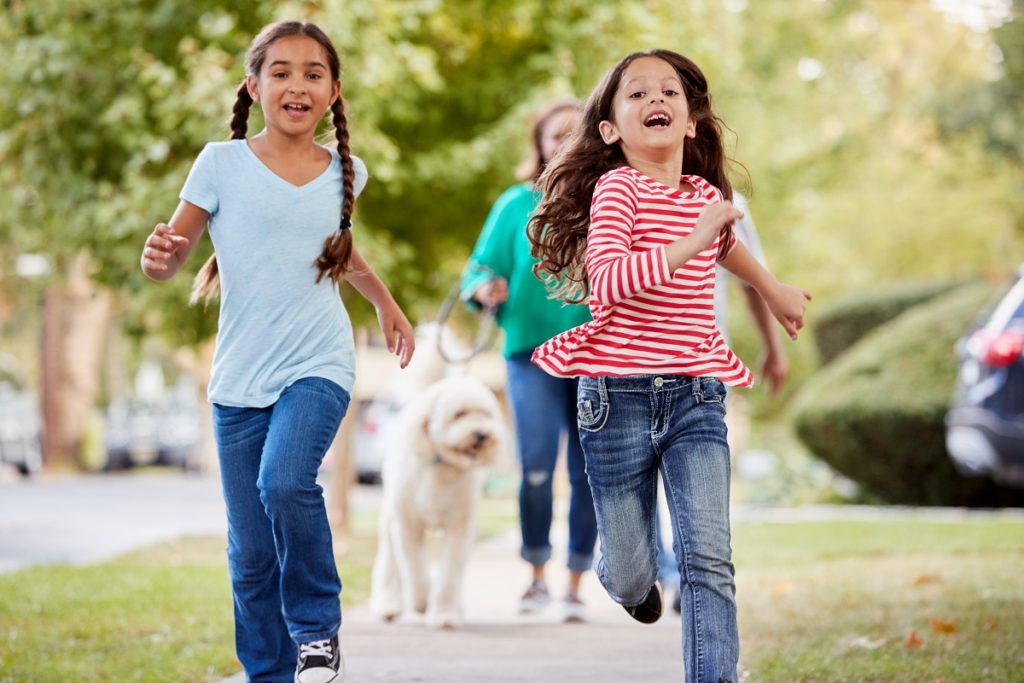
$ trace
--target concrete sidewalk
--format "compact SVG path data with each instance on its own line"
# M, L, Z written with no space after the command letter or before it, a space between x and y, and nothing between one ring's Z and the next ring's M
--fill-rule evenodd
M529 567L518 558L519 533L517 528L473 547L463 590L465 624L456 631L436 631L412 620L388 624L375 619L365 606L345 607L341 641L347 665L347 683L456 683L577 682L668 681L682 678L680 618L670 609L655 625L643 625L631 619L622 608L610 600L591 573L585 577L581 592L590 616L586 624L561 624L558 600L566 584L567 571L558 564L564 555L565 526L557 523L552 533L556 555L548 569L548 582L555 599L539 617L522 617L516 614L518 597L528 583ZM240 673L223 683L245 683Z

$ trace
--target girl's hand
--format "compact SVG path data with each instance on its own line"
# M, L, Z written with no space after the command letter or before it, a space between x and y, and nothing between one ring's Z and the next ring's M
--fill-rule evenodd
M802 329L806 302L812 299L810 293L800 288L784 284L780 284L765 300L774 316L787 332L791 339L796 340L798 335L798 330Z
M505 302L508 298L508 285L506 280L500 276L482 283L473 294L472 298L479 302L482 306L493 308Z
M781 344L777 343L762 352L759 363L761 376L768 385L770 390L770 395L774 397L778 394L788 377L789 373L789 363L781 348Z
M152 233L147 237L142 254L142 267L145 273L168 271L169 262L176 254L178 250L189 245L189 240L185 237L175 234L171 228L165 223L158 223Z
M702 211L694 228L688 238L697 248L698 253L711 247L720 232L726 227L733 224L737 220L743 217L743 213L734 207L731 202L723 201L705 207Z
M404 369L410 363L415 347L415 343L413 327L396 303L392 300L376 308L379 323L389 352L400 357L400 367Z

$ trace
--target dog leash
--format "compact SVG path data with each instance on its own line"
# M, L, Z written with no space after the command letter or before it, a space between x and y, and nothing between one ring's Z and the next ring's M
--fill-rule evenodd
M438 331L436 343L438 351L444 361L449 364L454 365L466 364L478 355L492 346L497 336L498 329L496 321L497 306L481 305L478 317L479 321L470 351L463 357L454 357L444 348L442 330L446 325L449 317L456 304L461 301L463 279L460 277L451 290L442 304L436 320ZM490 268L481 264L472 264L472 268L479 272L488 273L493 279L500 277Z

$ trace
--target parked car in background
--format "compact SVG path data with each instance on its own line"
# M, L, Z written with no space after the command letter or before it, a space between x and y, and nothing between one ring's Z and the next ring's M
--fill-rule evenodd
M42 421L36 393L30 389L27 379L13 356L0 352L0 462L14 466L22 475L29 476L42 468Z
M359 418L353 439L353 457L357 480L365 484L379 484L388 440L386 436L394 427L398 412L396 405L388 400L365 400L360 403Z
M111 402L106 411L104 442L106 453L105 469L111 470L146 465L166 465L190 470L201 469L201 425L195 383L184 379L170 391L164 391L161 382L159 390L137 391L135 396Z
M987 476L1002 484L1024 488L1024 266L1015 283L977 329L957 343L960 364L953 404L946 417L946 440L947 450L959 470L968 475Z

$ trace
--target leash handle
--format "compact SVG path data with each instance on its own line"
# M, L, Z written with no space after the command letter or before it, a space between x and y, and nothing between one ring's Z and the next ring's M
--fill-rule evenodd
M497 306L482 305L478 316L480 321L469 353L463 357L452 357L443 346L441 330L446 326L449 317L456 304L461 301L462 281L461 276L451 290L441 306L436 321L438 327L437 344L438 351L445 362L454 365L466 364L478 355L492 346L497 336L498 328L496 322ZM492 269L482 264L472 264L472 268L478 271L486 273L494 279L500 276Z

